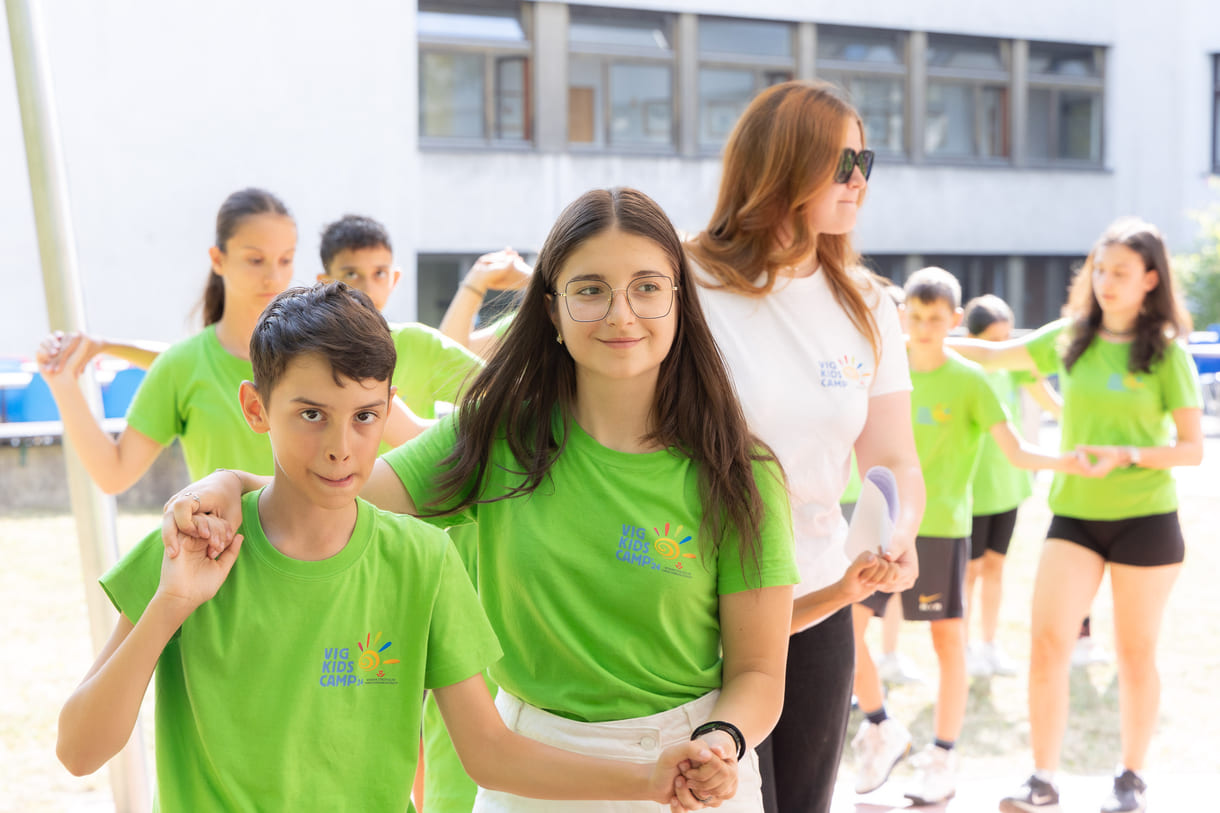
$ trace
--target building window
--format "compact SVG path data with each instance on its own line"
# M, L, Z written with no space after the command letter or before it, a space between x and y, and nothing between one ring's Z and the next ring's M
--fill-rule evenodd
M439 325L465 275L478 259L481 254L436 254L422 253L417 255L417 321L435 327ZM520 292L510 291L489 291L475 319L476 328L486 326L517 307Z
M1024 258L1025 276L1023 312L1016 314L1018 326L1035 328L1059 317L1063 306L1067 300L1068 292L1075 270L1082 266L1085 258L1078 256L1028 256Z
M765 87L792 79L795 74L794 26L780 22L703 17L698 22L699 71L698 76L698 144L702 150L719 150L741 114L755 95Z
M925 153L932 158L979 160L1009 159L1010 154L1010 42L951 35L929 34L927 44L927 104L924 139Z
M474 0L458 2L421 1L417 18L419 41L419 124L421 141L491 145L524 145L532 140L533 116L531 97L530 16L528 4L503 0Z
M673 151L675 144L674 56L673 39L674 15L661 13L571 6L569 26L569 107L568 138L570 143L616 148Z
M907 254L870 254L862 258L862 264L874 273L889 280L896 285L901 287L905 281L907 265Z
M1102 162L1102 116L1104 49L1099 47L1031 42L1029 46L1029 91L1027 131L1027 153L1031 162L1075 162L1098 165Z
M835 83L845 90L864 121L866 144L878 152L900 155L905 152L907 36L903 33L883 30L846 28L835 26L818 26L816 72L819 77Z
M1212 172L1220 174L1220 54L1215 54L1213 58L1213 88L1214 92L1213 103L1213 132L1212 155Z

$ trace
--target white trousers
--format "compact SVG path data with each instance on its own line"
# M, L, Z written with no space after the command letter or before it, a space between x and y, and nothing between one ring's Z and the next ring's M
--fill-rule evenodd
M687 741L696 727L708 720L720 692L715 691L681 706L647 717L597 723L578 722L557 716L527 704L501 689L495 701L502 718L510 730L552 746L585 755L645 764L654 763L665 748ZM479 787L472 813L668 813L668 806L648 801L558 801L530 799ZM738 788L734 797L714 810L730 813L761 813L763 807L757 754L750 748L738 766Z

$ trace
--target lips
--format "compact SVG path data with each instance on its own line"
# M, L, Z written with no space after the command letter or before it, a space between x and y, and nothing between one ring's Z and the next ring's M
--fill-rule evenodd
M350 474L344 477L336 479L329 478L319 474L315 475L325 484L337 488L342 488L351 485L354 481L354 475Z
M602 343L612 348L621 349L632 347L639 343L643 339L637 338L616 338L614 339L600 339Z

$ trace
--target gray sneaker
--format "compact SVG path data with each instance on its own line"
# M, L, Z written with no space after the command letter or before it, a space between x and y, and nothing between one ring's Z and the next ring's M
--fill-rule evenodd
M1060 813L1059 794L1053 784L1043 781L1032 774L1016 793L1001 800L999 807L1000 813Z
M1102 804L1100 813L1140 813L1146 810L1146 785L1140 777L1130 770L1125 770L1114 778L1113 786L1110 794Z

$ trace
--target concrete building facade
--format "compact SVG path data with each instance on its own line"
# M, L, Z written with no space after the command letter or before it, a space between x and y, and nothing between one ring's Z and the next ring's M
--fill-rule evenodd
M1010 299L1024 327L1056 313L1071 269L1105 225L1120 214L1138 214L1162 226L1174 250L1190 248L1195 236L1189 213L1220 194L1208 181L1220 168L1220 7L1209 0L1169 0L1153 13L1139 0L1030 0L1021 4L864 0L854 3L713 0L529 2L446 0L415 3L217 2L187 8L138 0L99 4L80 2L44 4L41 10L63 136L90 327L99 333L174 340L198 326L187 316L202 287L215 210L228 191L248 184L268 187L286 199L301 228L295 276L304 282L316 275L320 226L346 212L368 213L389 225L404 278L389 307L391 318L435 322L471 258L504 245L536 252L559 209L589 187L635 185L660 201L680 229L699 230L714 205L722 141L748 99L765 85L792 77L826 78L846 86L861 110L878 157L855 243L880 272L899 278L920 264L941 264L961 276L968 295L992 290ZM11 65L0 61L0 251L7 265L0 354L29 355L46 325Z

